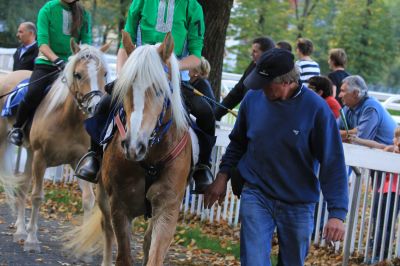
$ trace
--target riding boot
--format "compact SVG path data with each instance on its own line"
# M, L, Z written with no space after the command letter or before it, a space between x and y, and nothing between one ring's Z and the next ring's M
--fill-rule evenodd
M207 135L203 132L202 134L198 134L199 145L200 147L199 159L199 163L195 167L193 175L195 186L192 193L197 194L203 194L208 186L212 183L214 178L210 168L211 166L210 159L212 150L216 141L216 137L214 136Z
M27 119L29 115L30 108L29 107L25 102L26 101L21 101L20 106L19 104L18 110L16 116L16 121L9 133L8 136L8 141L13 144L17 146L21 146L23 142L23 138L24 136L22 128Z
M102 147L98 144L95 141L91 140L91 146L88 152L81 158L76 167L75 172L75 176L79 178L87 181L93 183L97 183L98 181L98 175L97 175L100 168L100 159L102 155Z

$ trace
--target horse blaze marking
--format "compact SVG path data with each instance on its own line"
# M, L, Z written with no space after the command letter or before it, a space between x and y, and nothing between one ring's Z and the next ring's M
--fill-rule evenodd
M140 129L142 123L144 106L145 97L145 92L140 87L135 90L134 89L133 97L134 105L134 109L131 115L131 137L130 142L131 140L130 146L133 146L134 141L138 140L137 139L138 133Z
M88 64L88 75L89 75L91 91L97 91L99 90L97 80L97 71L98 73L97 66L95 60L90 60Z

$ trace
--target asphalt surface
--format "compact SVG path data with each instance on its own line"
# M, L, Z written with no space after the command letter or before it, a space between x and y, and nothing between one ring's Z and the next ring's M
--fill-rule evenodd
M22 243L13 243L13 234L16 229L12 227L15 219L11 212L10 208L4 203L0 203L0 265L22 265L26 266L39 265L61 265L65 266L72 265L101 265L101 256L94 257L92 263L85 263L74 258L62 250L62 243L57 239L72 226L70 224L61 222L56 220L46 220L41 217L39 221L39 232L38 237L41 244L41 252L24 252ZM27 210L27 215L30 215L30 210Z

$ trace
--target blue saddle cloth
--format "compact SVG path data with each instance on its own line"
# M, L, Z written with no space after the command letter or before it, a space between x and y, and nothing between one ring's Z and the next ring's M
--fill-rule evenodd
M122 123L125 124L125 118L126 116L122 104L120 106L116 106L108 115L100 115L98 114L92 117L85 120L84 124L86 129L88 133L94 141L100 145L106 145L111 140L114 135L117 128L115 120L115 116L119 113Z
M4 117L9 117L14 115L15 114L19 104L24 98L27 92L30 78L29 80L29 78L22 81L14 88L12 93L8 95L5 103L2 109L1 116Z

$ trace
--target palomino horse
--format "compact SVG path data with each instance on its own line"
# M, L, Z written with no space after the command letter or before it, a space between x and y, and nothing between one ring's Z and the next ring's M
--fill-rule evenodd
M27 149L27 159L23 176L2 173L0 182L6 189L11 206L16 207L17 212L16 229L14 236L14 241L24 240L24 250L40 251L39 241L37 237L39 208L44 197L43 184L43 178L46 168L63 164L69 164L74 167L87 150L89 143L89 137L85 131L83 122L94 110L95 106L99 100L106 82L107 74L107 67L102 52L108 49L108 44L99 50L91 46L85 45L79 46L71 39L71 48L74 54L67 64L65 69L53 84L50 90L37 109L32 121L32 126L24 144ZM0 77L0 94L7 93L21 81L30 76L30 71L16 71L4 76ZM83 206L86 214L93 207L95 199L92 186L88 183L83 181L79 184L83 193ZM0 119L1 158L10 157L5 155L7 148L7 129L14 119ZM25 208L26 198L31 182L32 177L33 185L31 198L32 204L32 211L30 220L26 229L25 220ZM2 99L1 106L6 100Z
M122 101L126 115L126 135L123 129L115 134L105 151L98 188L97 201L99 205L91 219L80 228L76 228L70 236L74 237L67 246L73 250L73 254L81 255L100 247L97 241L103 240L103 265L112 265L112 243L115 234L117 245L116 265L132 265L132 260L130 246L131 222L133 218L144 214L146 209L145 198L151 203L152 209L150 222L144 238L144 258L143 265L162 265L165 256L174 234L181 204L191 164L191 146L186 115L181 96L178 63L173 51L173 39L168 33L161 46L147 45L136 48L130 56L122 69L114 91L114 99ZM144 168L148 168L148 172L155 170L155 181L145 193L145 178L146 172ZM98 236L102 226L104 237ZM150 164L155 169L149 169Z

